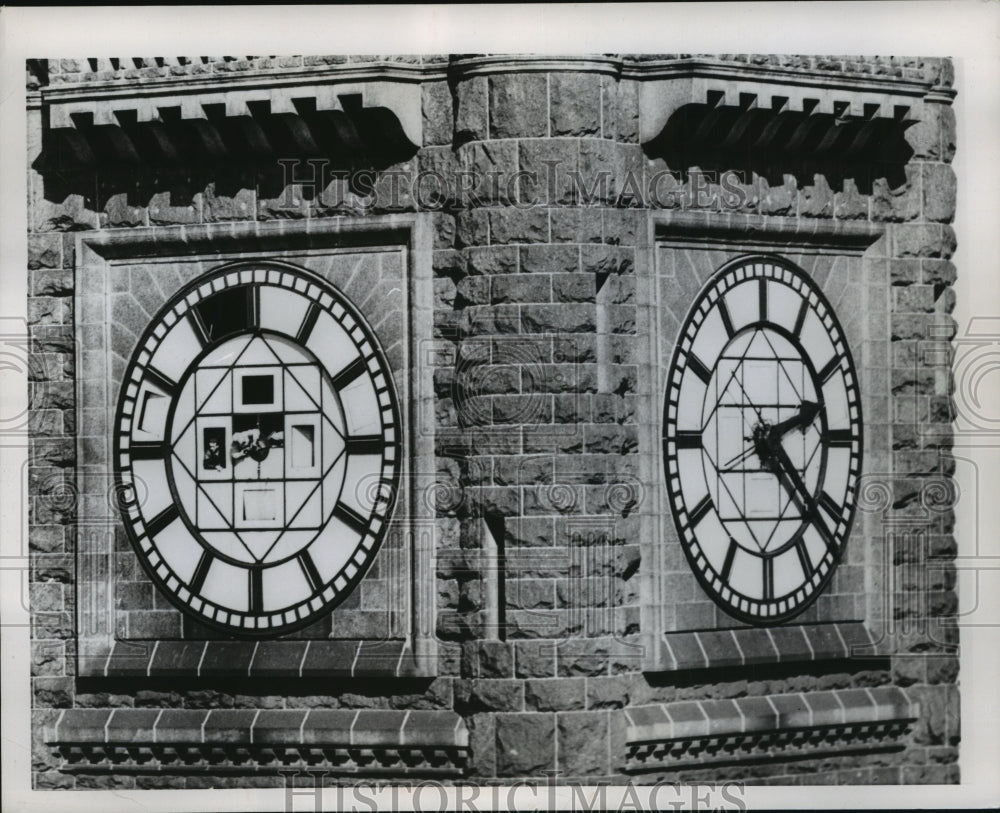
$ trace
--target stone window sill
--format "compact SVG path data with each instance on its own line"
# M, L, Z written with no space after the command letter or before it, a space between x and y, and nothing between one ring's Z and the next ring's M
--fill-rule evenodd
M668 672L707 669L729 669L747 666L806 661L828 661L877 654L870 635L862 622L837 622L823 624L668 633L662 636L644 667L645 672Z
M431 677L435 673L433 659L418 659L404 641L289 640L285 641L193 641L162 640L158 641L115 641L112 650L79 657L78 674L85 677L215 678L406 677Z

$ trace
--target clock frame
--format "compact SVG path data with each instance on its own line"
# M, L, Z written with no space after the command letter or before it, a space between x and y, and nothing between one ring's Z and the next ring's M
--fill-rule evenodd
M824 591L843 555L854 519L861 467L862 419L857 375L844 333L829 302L814 281L792 263L774 256L754 255L733 260L714 273L697 295L680 330L668 372L662 434L667 490L678 538L690 566L705 592L729 615L756 626L781 623L803 612Z
M391 372L370 326L342 294L317 276L289 264L262 262L230 264L194 281L163 306L140 339L124 376L115 419L115 471L125 529L148 575L173 604L203 624L238 637L273 637L301 628L332 609L350 593L372 563L387 530L399 488L401 422Z

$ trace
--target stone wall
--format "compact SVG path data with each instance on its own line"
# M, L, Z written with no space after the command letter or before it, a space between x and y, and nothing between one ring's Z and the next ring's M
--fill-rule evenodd
M34 755L36 787L161 787L282 786L279 775L88 774L63 771L40 737L66 708L451 709L462 715L470 731L469 778L597 778L623 779L626 719L621 709L651 704L895 685L906 689L921 711L904 749L638 775L635 781L743 779L771 783L938 783L958 781L957 635L937 620L955 611L950 483L951 353L955 236L954 115L949 104L929 101L905 135L913 153L900 184L877 183L864 195L849 180L836 192L822 175L803 185L789 174L781 185L756 177L744 185L740 211L802 224L812 220L866 221L885 229L855 282L871 304L863 387L882 418L867 427L864 510L875 517L864 574L865 585L883 584L890 569L895 591L883 617L867 617L881 657L798 663L773 662L737 669L642 673L643 563L639 516L646 496L663 485L642 475L641 406L640 275L650 264L649 206L629 198L628 178L645 183L666 164L648 158L639 141L641 76L602 63L450 70L448 58L391 58L430 72L422 83L423 142L415 158L388 169L409 177L435 171L448 181L437 195L403 195L400 210L430 210L434 228L433 261L438 548L436 554L438 677L426 681L177 683L80 679L75 676L75 516L78 494L77 421L96 397L75 375L77 355L103 320L73 312L74 293L88 282L76 276L76 232L333 217L362 217L375 211L348 197L332 207L316 202L301 183L278 189L247 174L226 185L191 171L149 190L139 185L80 194L30 171L29 316L32 343L30 512ZM94 82L187 81L204 75L301 72L389 59L381 57L227 57L132 60L51 60L29 64L29 86L38 90ZM764 66L793 78L800 72L880 76L937 87L951 85L951 62L931 59L725 56L715 61L734 70ZM699 629L703 618L694 601L678 611L676 629ZM30 163L40 151L42 115L29 112ZM682 62L688 54L626 58L625 65ZM676 180L676 207L696 192L690 178ZM498 553L498 577L481 563L483 552ZM600 169L610 173L606 187L590 188ZM678 596L699 589L678 576ZM473 187L450 181L465 174L477 180Z

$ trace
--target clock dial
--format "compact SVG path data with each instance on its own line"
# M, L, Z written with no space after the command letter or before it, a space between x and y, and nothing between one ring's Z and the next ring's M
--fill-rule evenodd
M777 623L798 614L822 592L842 555L853 521L861 462L862 422L856 374L843 332L822 292L803 272L780 260L761 258L740 260L719 271L700 292L682 328L670 367L664 413L664 453L668 491L680 543L702 586L727 613L751 623Z
M205 623L238 635L273 636L300 627L335 606L361 578L379 547L392 512L399 481L399 414L390 371L368 325L340 294L315 276L287 267L243 266L217 272L182 291L162 310L144 334L125 374L116 421L116 473L124 493L122 513L131 541L151 577L175 604Z

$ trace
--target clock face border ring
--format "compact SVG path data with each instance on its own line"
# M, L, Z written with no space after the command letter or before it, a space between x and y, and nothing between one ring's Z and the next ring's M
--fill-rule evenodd
M819 285L804 269L778 255L754 251L733 258L712 271L698 290L679 325L666 376L662 407L661 434L664 481L674 529L688 565L705 594L722 612L738 621L761 627L775 626L801 614L823 594L843 559L856 517L863 460L864 430L861 387L846 334L831 304ZM673 478L682 476L679 469L675 476L671 472L672 460L678 456L669 454L667 445L678 440L670 434L677 431L677 417L670 416L672 394L680 389L679 366L690 352L693 341L711 308L705 303L717 301L729 290L748 279L770 280L782 284L788 284L773 274L785 271L801 282L804 300L811 293L815 295L833 326L831 338L839 339L841 346L840 354L846 362L845 387L853 443L848 466L848 483L845 497L850 497L841 538L831 564L805 598L783 611L765 615L741 610L735 603L724 598L696 562L696 555L705 557L695 536L696 553L687 539L690 506L673 485ZM762 318L741 326L738 333L754 325L782 328L778 323ZM721 286L727 277L743 267L750 272L736 282ZM754 265L772 266L771 275L754 271ZM750 601L763 605L770 600L763 598ZM829 449L823 444L824 464ZM803 352L803 361L810 361L808 352ZM728 591L738 598L740 594L730 587ZM796 350L803 349L800 342L795 341ZM721 352L736 336L732 334ZM850 408L856 409L855 417L850 416ZM715 298L710 298L714 289L718 289ZM772 601L777 608L778 598Z
M118 511L126 536L147 575L161 594L184 614L206 627L229 636L252 639L273 638L304 628L325 616L356 590L377 556L391 524L401 489L404 455L402 415L397 395L395 375L369 322L345 293L316 273L285 261L258 258L225 263L191 280L171 295L146 325L133 350L122 375L113 422L113 474ZM305 599L287 609L241 611L240 618L265 619L286 613L284 623L259 621L260 627L228 623L231 609L224 615L215 608L210 616L195 608L191 591L157 552L157 563L150 562L139 538L149 537L148 519L139 509L132 451L123 452L122 441L131 431L123 429L123 420L136 421L138 388L146 378L154 354L172 326L192 312L197 305L220 291L257 288L271 284L289 291L289 286L267 282L272 274L284 281L289 274L294 283L292 290L311 302L309 291L317 300L309 310L326 309L333 319L335 306L360 329L360 338L350 337L361 356L385 379L384 393L388 403L379 408L391 421L380 420L381 425L392 430L392 438L384 438L379 463L379 484L367 524L346 560L330 578L325 578ZM244 333L267 333L259 325L218 336L196 355L196 360L187 362L180 380L185 380L211 350ZM167 478L171 503L188 526L172 473ZM168 450L179 387L170 405L163 443ZM182 598L174 588L167 585L168 578L179 583L189 598ZM164 321L181 305L181 316L175 315L166 330ZM212 548L197 532L193 538L204 548ZM321 376L337 373L320 362ZM198 605L210 605L209 600L193 595ZM328 516L319 533L332 521ZM190 299L201 289L203 297ZM310 352L302 342L297 347ZM156 572L165 568L169 576ZM226 284L226 277L237 280ZM163 334L154 339L157 329ZM330 303L320 307L319 300ZM289 621L287 614L298 616Z

